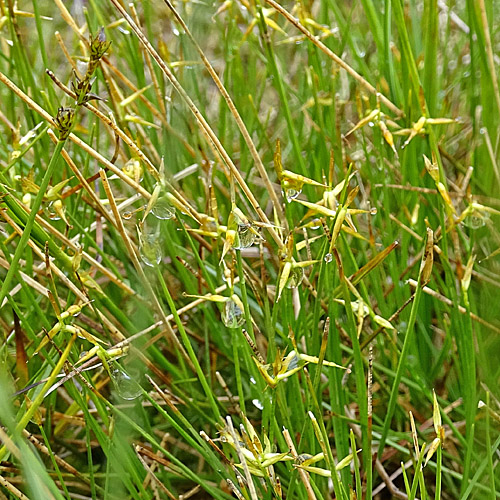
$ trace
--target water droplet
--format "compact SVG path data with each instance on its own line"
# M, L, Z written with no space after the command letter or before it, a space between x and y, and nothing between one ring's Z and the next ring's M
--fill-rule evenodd
M477 211L475 211L463 220L463 224L471 229L477 229L481 227L485 226L486 222L490 215L486 212L482 213Z
M151 267L154 267L155 263L158 264L160 263L162 256L161 248L159 240L155 235L142 235L139 248L139 252L142 260L145 264Z
M487 130L485 127L481 127L479 131L481 135L482 135L486 134Z
M370 127L374 127L374 122L370 121L368 123L369 128Z
M289 203L293 200L297 198L301 193L301 189L290 188L286 190L285 193L286 198Z
M56 211L55 212L54 202L51 202L48 206L48 216L51 220L56 221L61 219L61 218L60 214Z
M264 407L261 401L257 399L253 399L252 402L255 407L260 410L263 410L264 408Z
M123 212L122 217L125 220L130 220L132 218L133 212L129 211L125 211L127 212Z
M237 237L233 246L234 249L240 250L252 246L256 238L256 234L252 229L251 224L239 223L237 231Z
M305 274L303 268L299 267L293 267L290 272L290 276L288 279L286 284L287 288L295 288L299 286L303 280Z
M151 213L157 218L163 220L167 220L172 218L175 214L175 209L170 202L166 194L164 194L159 196L156 202L152 208Z
M116 390L119 396L123 399L131 401L135 399L141 395L142 391L140 385L121 369L115 368L112 372L111 376Z
M320 219L316 219L318 218L311 220L311 224L310 228L313 230L316 230L320 228L321 226L321 224Z
M333 257L331 253L327 253L324 257L324 261L327 263L330 263L333 259Z
M252 375L250 378L250 383L251 383L255 385L256 385L256 381L254 377Z
M226 327L231 328L236 328L242 325L245 320L243 312L239 306L233 301L229 299L225 304L221 317L223 322Z
M375 207L371 209L370 212L371 215L376 215L377 213L377 208Z

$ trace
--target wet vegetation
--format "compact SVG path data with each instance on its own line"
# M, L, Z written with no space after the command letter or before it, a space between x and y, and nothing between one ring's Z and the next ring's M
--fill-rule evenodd
M223 2L152 0L126 5L120 1L0 0L0 320L2 328L0 384L0 498L59 499L275 499L494 499L500 497L500 451L499 194L500 97L498 81L499 7L493 0L398 0L349 2L321 1L227 0Z

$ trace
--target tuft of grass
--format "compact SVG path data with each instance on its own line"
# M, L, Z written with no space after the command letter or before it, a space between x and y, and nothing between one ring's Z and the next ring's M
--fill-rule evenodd
M329 1L279 2L273 0L209 2L89 2L85 5L43 0L18 4L0 0L0 318L3 334L0 350L0 490L2 498L171 499L175 498L258 499L500 498L498 467L500 407L498 292L500 95L495 50L499 33L497 5L490 0L452 3L424 0L347 3Z

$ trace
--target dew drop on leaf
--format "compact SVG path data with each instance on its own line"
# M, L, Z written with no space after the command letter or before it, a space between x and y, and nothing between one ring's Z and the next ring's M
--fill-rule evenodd
M332 261L333 257L331 253L327 253L324 257L324 261L327 263L330 263Z
M290 275L287 281L286 286L289 289L298 287L302 282L305 274L303 268L299 267L295 267L291 269Z
M463 220L463 224L471 229L477 229L484 226L486 224L486 220L490 217L488 212L480 212L475 210Z
M301 189L289 188L285 191L286 198L289 203L293 200L297 198L301 193Z
M175 209L169 201L167 196L164 194L159 196L156 202L152 208L151 213L157 218L163 220L167 220L172 218L175 214Z
M225 303L225 305L221 316L223 322L226 327L231 328L236 328L240 326L244 323L245 319L242 310L234 301L230 300Z
M161 248L159 240L156 235L142 235L139 248L139 252L142 260L145 264L151 267L154 267L155 263L158 264L160 263L162 256Z
M252 402L255 407L260 410L263 410L264 408L264 407L261 401L257 399L253 399Z
M321 223L320 219L313 219L311 222L311 226L309 227L313 230L316 230L320 228L321 227Z
M131 211L127 211L122 213L122 219L126 220L130 220L132 217L133 213Z
M112 371L111 375L115 388L119 396L123 399L131 401L137 398L141 395L142 391L140 385L121 369L116 368Z
M241 223L243 224L238 224L237 237L233 246L234 249L239 250L247 248L253 245L256 237L255 233L252 230L250 224L245 224Z

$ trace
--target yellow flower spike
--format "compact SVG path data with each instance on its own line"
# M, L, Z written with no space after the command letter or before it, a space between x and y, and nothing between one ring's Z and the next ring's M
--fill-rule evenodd
M304 240L300 241L302 242L297 243L296 247L297 251L303 250L307 246L307 242ZM308 243L310 244L318 240L323 238L324 236L323 234L308 238ZM307 224L303 227L307 227L308 226Z
M124 118L125 120L126 121L141 125L145 127L160 129L161 127L157 124L148 121L138 116L129 114L126 114Z
M63 320L68 318L72 316L77 316L81 311L83 307L89 304L90 304L90 302L86 302L78 305L75 304L70 306L66 311L62 312L58 319Z
M426 466L430 459L439 447L444 445L445 434L444 429L442 425L442 421L440 411L435 392L433 390L433 423L435 431L437 436L432 442L427 453L425 462L424 467Z
M435 438L432 442L428 449L424 465L424 468L438 448L440 446L441 442L439 438Z
M270 366L271 365L264 365L259 362L256 357L252 357L252 358L256 365L259 371L265 380L268 385L272 388L276 387L278 383L279 382L269 375L268 370Z
M288 280L289 277L292 270L292 262L290 261L286 261L283 266L282 269L278 286L278 290L277 301L279 301L279 300Z
M263 449L259 438L257 433L255 429L247 417L244 414L242 417L244 429L248 436L251 442L251 447L254 446L257 452L262 453Z
M273 157L274 161L274 165L277 175L279 181L281 182L283 177L283 169L281 157L281 150L280 141L278 138L276 141L276 145L275 152Z
M341 208L335 221L334 227L331 236L330 249L330 253L333 253L332 252L341 229L345 218L347 213L347 208L343 206Z
M261 465L264 469L278 462L283 461L292 461L295 459L290 455L289 455L287 451L283 453L267 453L263 455Z
M434 247L433 232L431 228L427 228L427 235L426 244L420 267L419 278L421 286L425 286L429 281L431 276L433 265Z
M373 319L378 325L383 327L389 330L394 330L394 326L387 320L379 315L374 315Z
M276 31L277 31L286 36L288 36L286 32L273 20L265 15L264 18L266 24L271 28ZM272 12L274 12L274 10L272 9L268 9Z
M314 213L318 213L327 217L335 217L336 213L336 211L316 203L306 202L308 201L297 199L293 200L311 209Z
M277 357L276 364L279 366L275 367L278 369L273 369L274 373L278 376L282 375L288 372L288 367L289 369L290 364L295 357L297 357L297 354L295 350L292 350L287 356L281 359L281 355ZM273 368L275 368L274 365Z
M416 123L415 122L410 130L409 128L409 134L407 139L403 145L402 144L402 149L406 148L413 138L419 134L424 132L424 127L426 123L426 119L425 117L421 117Z
M222 303L231 300L229 297L226 297L221 295L213 294L205 295L183 294L183 296L190 298L195 298L204 300L214 302Z
M307 261L292 262L292 268L295 269L301 269L312 265L320 262L320 260L305 260Z
M77 249L77 250L71 259L72 261L72 269L75 273L79 270L80 266L83 256L83 249L80 245Z
M65 208L61 200L57 199L49 206L54 210L55 214L55 217L54 214L50 214L49 216L55 220L60 219L62 219L66 226L71 229L73 227L69 222L66 217L65 212Z
M363 118L348 132L345 135L346 139L348 137L357 130L361 128L365 125L371 122L375 122L379 120L380 114L381 114L379 109L378 108L373 110L367 115Z
M333 210L324 206L321 201L317 203L312 203L304 200L296 199L294 201L303 205L307 207L311 210L313 214L320 214L327 217L335 217L337 212L336 210ZM347 213L353 215L370 213L369 211L361 209L347 209ZM308 213L306 215L313 215Z
M108 343L104 341L99 339L82 328L82 327L70 325L64 325L64 331L76 335L80 338L84 339L95 345L104 344L108 345Z
M423 116L413 125L412 129L418 134L419 133L420 133L426 124L427 122L427 118Z
M470 285L473 267L475 260L476 256L475 255L471 255L468 260L463 277L461 281L461 287L464 294L466 294Z
M496 215L500 215L500 211L488 206L485 206L473 201L471 204L472 209L475 210L484 211L484 212Z
M122 100L119 104L120 107L124 108L129 105L131 104L139 97L150 88L154 85L150 84L145 87L138 90Z
M36 355L48 342L54 338L57 333L64 327L64 323L60 322L57 322L55 326L42 338L42 340L39 345L34 352L33 355Z
M438 403L436 395L434 389L433 392L433 423L436 434L439 436L442 425L442 420Z
M425 167L427 171L434 181L436 183L440 182L440 179L439 168L436 162L431 162L427 156L423 155Z
M60 193L64 186L74 178L70 177L66 179L49 188L45 196L44 195L44 199L48 201L52 201L56 200L60 197Z
M411 411L409 413L410 419L411 429L414 446L415 452L415 456L418 457L420 456L420 449L418 441L418 437L415 424L413 415Z
M302 469L308 472L316 474L323 477L330 478L331 478L331 472L330 470L317 467L309 466L305 466L297 464L294 464L294 467Z
M152 208L155 204L157 200L161 190L161 186L160 184L156 184L155 188L154 188L145 210L144 213L142 220L142 223L144 223L146 218L151 211Z
M349 207L356 197L359 191L359 186L357 186L354 188L348 193L347 198L345 204L344 204L346 208Z
M300 366L296 366L296 367L283 373L278 374L275 379L276 381L277 382L278 382L287 378L301 370L307 363L304 363L306 364Z
M85 362L93 357L97 353L99 349L102 349L102 347L98 345L96 345L88 351L84 356L80 357L78 361L74 364L76 366Z
M314 356L308 356L310 355L299 353L301 354L298 354L299 359L300 359L307 362L307 363L311 363L318 364L319 362L319 358ZM333 362L327 361L328 360L323 360L322 365L325 366L333 367L338 368L345 370L350 371L347 367L344 367Z
M321 460L324 459L324 453L322 452L319 453L302 461L301 465L306 466L308 466Z
M458 123L456 119L448 118L427 118L426 120L426 124L435 125L440 125L447 124Z
M354 457L354 453L351 453L345 457L337 463L336 467L335 467L338 472L347 466L349 466L352 461ZM361 449L356 451L356 453L360 453Z
M24 193L29 193L36 194L38 193L40 189L38 185L34 182L34 171L30 170L27 176L23 177L20 178L21 186L22 189Z
M104 295L104 293L102 289L99 285L90 274L86 271L78 271L78 275L82 284L87 288L89 288L97 291L99 294Z
M394 141L392 133L389 130L385 122L381 120L380 119L377 123L379 127L382 132L384 139L391 148L393 151L396 157L398 157L398 154L396 149L394 145Z
M283 173L284 182L291 181L299 183L300 185L307 184L315 186L328 188L328 186L324 184L304 176L295 173L288 170L284 170Z
M118 359L128 354L130 347L131 346L125 345L127 346L111 348L105 351L109 359Z

